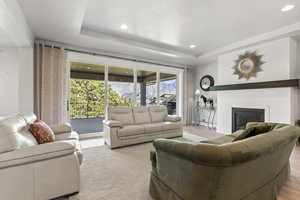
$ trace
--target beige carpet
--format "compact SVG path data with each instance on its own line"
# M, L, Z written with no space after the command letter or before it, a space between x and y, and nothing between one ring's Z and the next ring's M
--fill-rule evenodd
M79 194L69 198L69 200L152 200L148 192L151 167L151 163L149 159L149 152L154 149L151 142L143 144L111 150L104 146L83 149L84 159L81 169L81 190ZM185 132L184 139L192 141L199 141L205 139L201 137L186 133Z

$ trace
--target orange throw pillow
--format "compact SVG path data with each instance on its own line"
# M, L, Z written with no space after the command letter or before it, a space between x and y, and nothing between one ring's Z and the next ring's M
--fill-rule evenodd
M37 140L38 144L42 144L52 142L54 142L55 138L55 136L53 132L49 126L44 122L40 120L36 120L33 124L30 125L30 131L35 138Z

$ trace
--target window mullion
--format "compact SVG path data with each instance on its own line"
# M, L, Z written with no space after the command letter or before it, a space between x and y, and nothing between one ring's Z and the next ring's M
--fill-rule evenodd
M160 72L157 72L156 75L156 88L157 86L156 91L157 97L156 100L157 98L156 104L159 105L160 103Z
M137 70L135 69L133 69L134 81L134 100L137 104Z
M108 90L109 92L108 83L108 65L105 65L104 70L104 85L105 87L104 92L104 96L105 112L105 119L108 119L108 109L109 101L109 97Z

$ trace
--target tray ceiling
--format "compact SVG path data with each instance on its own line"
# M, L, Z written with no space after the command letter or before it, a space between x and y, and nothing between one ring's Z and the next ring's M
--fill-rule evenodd
M19 0L28 21L36 37L100 50L176 63L193 64L197 62L196 56L206 54L229 44L300 22L300 1L293 0L288 2L284 0L254 0L250 1L232 0L223 1L211 0L151 0L132 0L128 1L120 0L45 0L41 1L31 0ZM296 7L293 11L283 13L279 10L288 3L293 3ZM126 24L129 28L125 30L120 29L121 24ZM197 46L193 49L189 48L192 44Z

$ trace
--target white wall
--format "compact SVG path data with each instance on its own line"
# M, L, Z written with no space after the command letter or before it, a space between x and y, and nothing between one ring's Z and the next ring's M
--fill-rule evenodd
M0 115L7 115L21 113L33 112L33 52L32 48L3 48L0 52L0 59L1 63L0 70L0 100L1 98L0 107Z
M0 53L1 66L0 67L0 100L1 98L0 107L0 115L6 115L14 113L17 113L19 110L18 100L19 96L18 94L19 82L19 69L18 64L16 58L16 53L17 53L15 48L8 48L6 49L2 49Z
M218 75L217 71L218 67L218 63L217 62L214 62L210 63L198 66L194 68L194 86L195 90L200 89L202 95L203 94L205 96L214 98L215 99L217 97L216 92L208 92L201 90L200 85L200 80L203 76L207 75L211 75L214 78L215 82L215 84L218 80Z
M287 79L291 78L290 71L290 42L291 42L290 38L285 38L280 40L268 42L260 45L252 46L246 49L243 49L222 55L218 57L218 84L234 84L254 82L264 81L281 80ZM238 75L233 75L233 71L232 67L236 64L234 62L238 57L238 56L245 53L247 51L257 51L258 54L262 54L263 56L262 60L266 62L262 67L263 71L257 73L257 78L250 78L249 80L243 79L238 79Z
M8 115L18 113L22 113L33 112L33 37L20 7L16 0L10 0L8 1L0 0L0 11L1 15L0 24L0 67L0 115Z
M195 90L194 93L198 88L201 92L201 95L203 95L207 97L213 98L214 101L217 101L217 92L207 91L203 91L200 87L200 80L203 76L207 75L211 75L214 79L216 83L217 82L218 76L217 72L218 66L217 62L212 62L210 63L205 64L195 67L193 70L194 76L193 81L194 79L194 86ZM207 121L207 120L209 117L209 111L204 110L202 114L200 115L201 119L200 118L201 122L203 120ZM216 126L217 121L217 117L215 114L214 122L214 126ZM202 123L202 125L207 125L206 123Z
M255 82L290 79L296 77L294 59L293 55L296 50L295 41L288 38L287 38L265 43L219 56L218 61L218 84L222 85L225 84L230 84ZM294 123L297 114L294 111L297 107L298 100L296 99L297 91L291 88L275 88L273 89L260 89L248 90L222 91L218 92L217 96L218 102L217 131L221 133L231 133L231 127L232 107L259 108L265 109L266 113L266 121L288 123ZM260 54L264 55L262 59L266 62L262 67L263 71L258 73L256 78L251 78L250 80L240 79L235 75L233 75L234 60L241 54L248 50L251 51L256 51Z
M296 55L297 63L296 62L297 67L296 65L297 70L298 78L300 78L300 41L298 41L297 44L297 51Z
M294 94L296 99L295 106L295 120L300 120L300 91L296 89L294 89ZM296 69L296 78L300 79L300 41L297 42L296 52L295 57L297 58L294 58L296 61L295 65Z
M33 112L34 108L34 80L33 59L33 48L29 47L27 48L18 48L17 50L17 54L19 70L19 90L18 92L19 96L18 100L19 108L19 113L28 113Z

